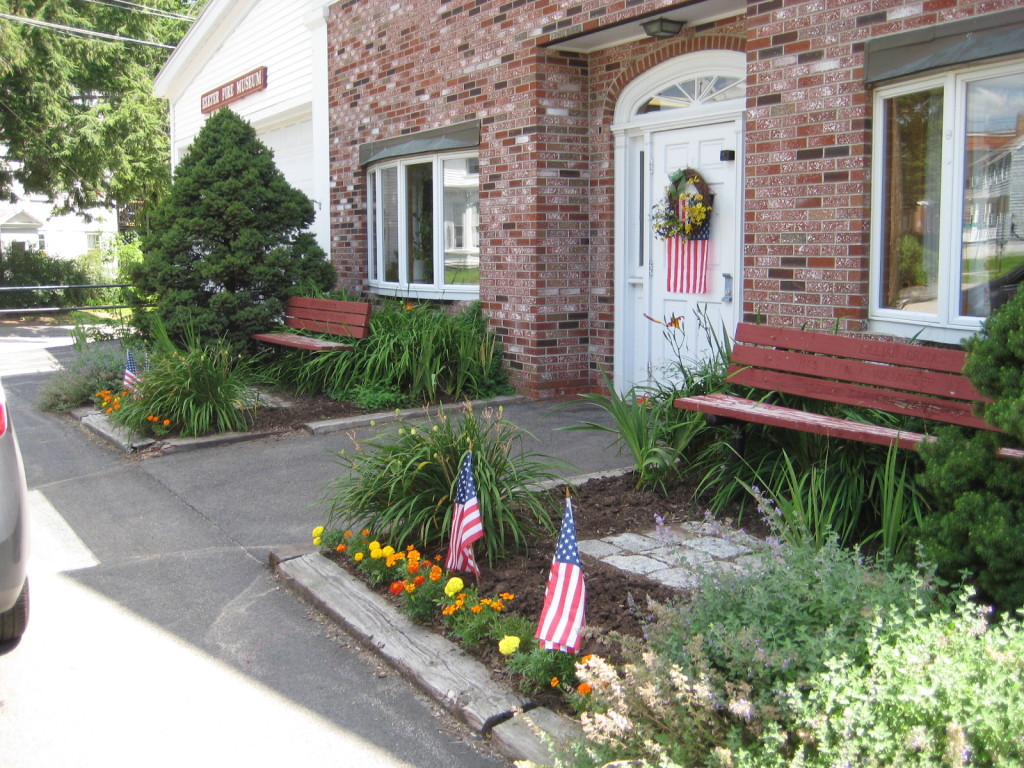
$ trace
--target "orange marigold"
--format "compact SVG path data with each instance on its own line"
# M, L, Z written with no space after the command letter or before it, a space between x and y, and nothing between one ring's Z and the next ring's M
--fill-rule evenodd
M578 685L577 692L581 695L587 695L591 693L592 689L591 685L585 682Z

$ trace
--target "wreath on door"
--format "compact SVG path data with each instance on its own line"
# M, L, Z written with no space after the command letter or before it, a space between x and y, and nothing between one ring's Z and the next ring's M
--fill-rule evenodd
M709 186L697 170L690 168L683 168L672 173L664 197L654 208L652 214L652 221L655 234L661 239L666 240L672 237L681 237L685 239L707 239L713 202L713 194Z
M652 211L652 221L655 234L666 242L667 268L667 290L671 292L698 294L707 293L707 272L709 240L713 195L709 186L700 173L691 168L683 168L672 173L664 198Z

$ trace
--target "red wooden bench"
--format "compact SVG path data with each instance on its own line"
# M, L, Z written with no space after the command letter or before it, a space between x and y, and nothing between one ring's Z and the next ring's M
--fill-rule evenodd
M999 431L974 414L974 404L986 400L962 373L965 357L964 351L750 324L738 326L727 378L732 384L830 402L873 409L979 429ZM902 448L914 448L933 436L799 410L723 393L677 398L674 406L720 417L887 446L895 442ZM998 456L1024 459L1024 450L1005 447L998 450Z
M368 335L371 307L369 303L298 297L292 297L287 301L284 326L312 333L327 334L347 339L363 339ZM269 332L250 335L253 339L266 343L313 351L336 350L349 350L353 345L348 342L323 339L296 333Z

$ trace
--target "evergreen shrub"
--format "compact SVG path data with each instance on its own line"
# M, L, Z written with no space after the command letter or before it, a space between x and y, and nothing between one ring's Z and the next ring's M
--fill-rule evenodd
M1016 460L995 458L994 451L1008 439L996 433L968 434L965 430L947 428L935 444L921 447L926 469L919 479L932 496L934 509L922 523L921 540L926 556L937 563L943 576L956 580L962 571L969 571L982 599L993 601L1000 610L1010 611L1024 606L1024 488L1020 482L1021 464ZM993 401L982 406L981 413L988 422L1018 441L1024 441L1024 294L1020 292L990 315L977 335L965 342L967 357L964 372L979 391Z
M325 254L307 230L314 220L314 205L303 192L290 186L274 162L272 152L256 138L255 129L229 109L221 109L209 118L177 168L170 191L156 206L149 217L149 232L142 238L143 260L131 271L141 302L152 301L173 341L184 342L187 328L201 328L204 335L223 339L238 351L250 346L249 334L266 330L282 317L287 298L303 292L332 289L337 277ZM138 323L145 326L146 314L137 314Z

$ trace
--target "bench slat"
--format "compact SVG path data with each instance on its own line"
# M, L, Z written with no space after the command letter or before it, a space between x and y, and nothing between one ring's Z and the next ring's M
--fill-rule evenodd
M856 337L849 337L816 332L744 323L737 326L736 341L742 343L796 350L924 369L961 374L966 357L965 351L959 350L927 347L899 342L880 341Z
M291 328L330 335L347 339L363 339L369 335L371 304L367 302L354 302L302 297L293 297L288 300L285 311L284 325ZM313 351L336 350L345 351L353 349L353 345L345 341L326 340L293 333L260 333L251 335L252 339L267 343Z
M369 327L370 304L361 302L351 302L316 299L301 297L293 297L288 303L286 310L285 324L297 329L361 339L368 335Z
M783 372L745 367L730 369L729 379L731 383L772 391L777 391L818 400L874 409L979 429L997 430L983 420L973 415L971 404L904 392L880 389L862 385L807 377Z
M313 351L336 350L351 350L353 346L349 344L295 334L283 333L265 333L251 335L252 339L263 342Z
M853 422L840 418L782 407L725 394L706 395L675 399L674 403L677 408L702 412L771 426L775 426L832 437L843 438L885 446L897 442L901 448L913 449L922 441L929 438L923 434L903 431L877 425Z
M852 382L973 402L986 400L963 375L868 362L860 360L827 356L803 352L787 351L744 345L736 345L733 350L733 362L737 364Z
M675 399L675 407L772 426L887 446L896 441L901 448L914 449L923 442L934 440L933 436L897 430L882 426L849 421L844 419L786 408L722 393ZM1024 460L1024 449L1001 447L996 452L997 457Z

